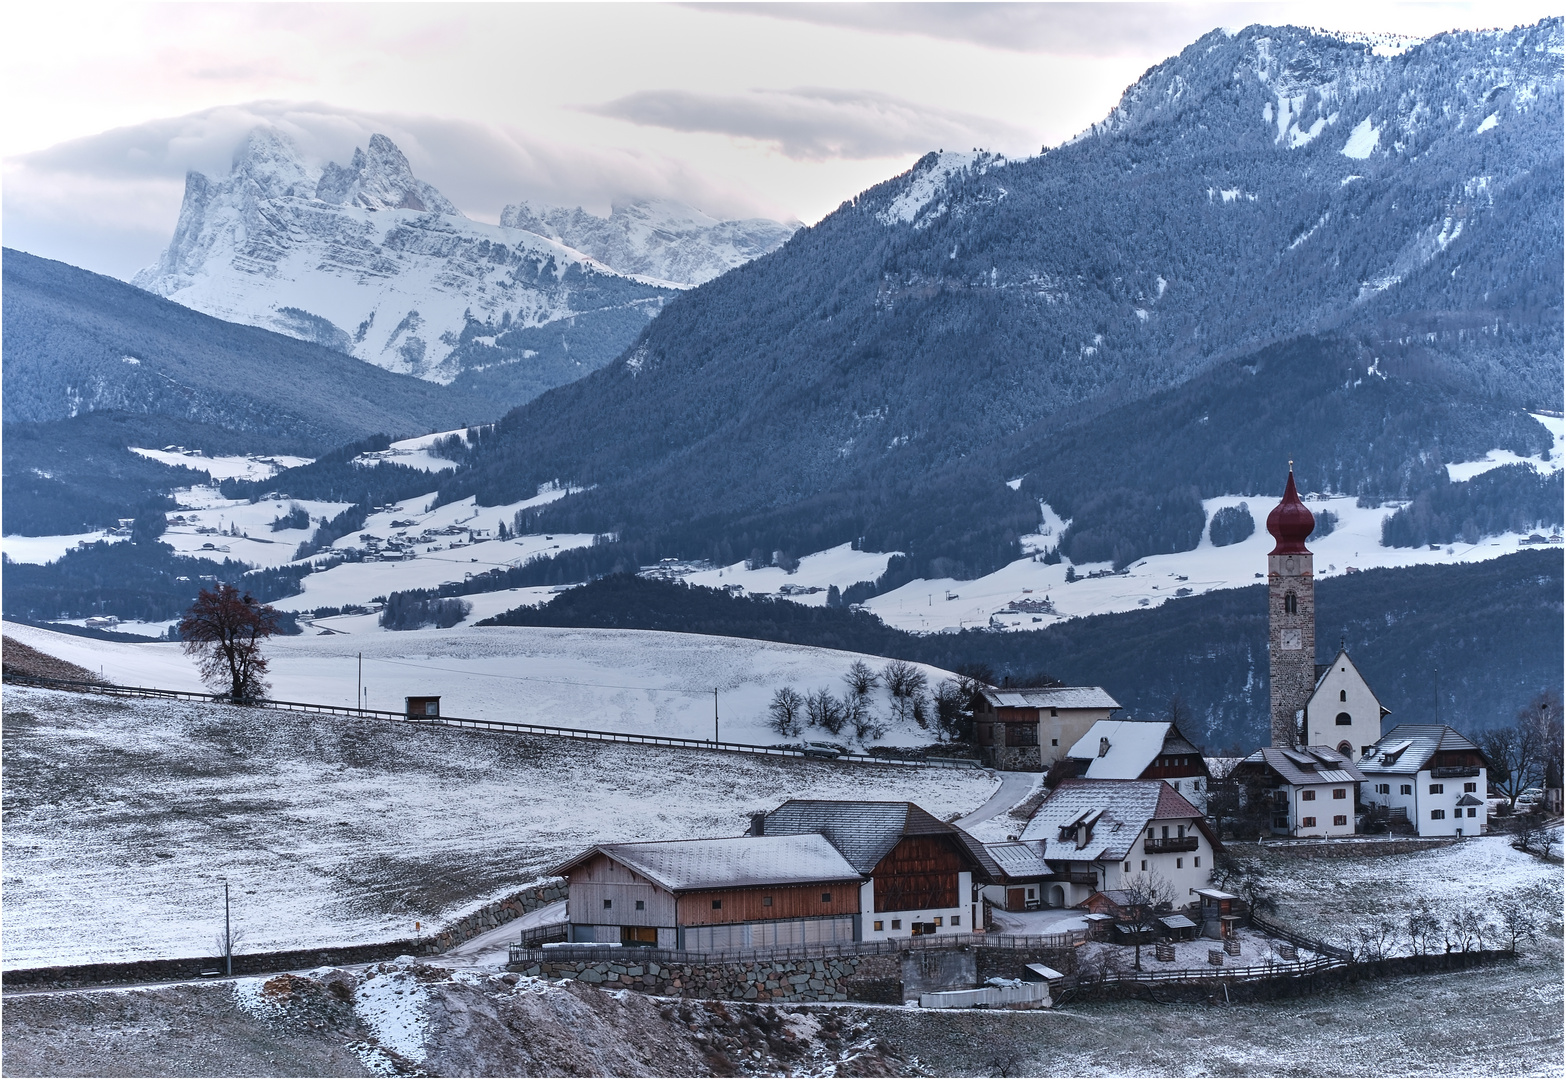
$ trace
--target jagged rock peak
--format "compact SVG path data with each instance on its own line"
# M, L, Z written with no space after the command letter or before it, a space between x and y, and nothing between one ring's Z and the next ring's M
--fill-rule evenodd
M286 133L274 128L261 126L252 129L235 152L232 160L230 179L238 185L248 188L247 194L262 199L285 197L311 197L315 185L297 145ZM209 184L209 179L193 172L187 176L187 185L194 176Z
M528 202L506 206L499 221L504 228L523 229L574 248L620 273L643 275L678 284L700 284L782 245L799 226L766 219L719 220L689 205L671 200L641 200L613 203L609 217L599 217L579 207L568 208Z
M369 141L368 151L356 148L348 167L332 162L327 165L314 191L315 198L337 205L356 205L371 209L407 209L459 216L460 211L435 188L414 176L406 156L388 137L375 133Z

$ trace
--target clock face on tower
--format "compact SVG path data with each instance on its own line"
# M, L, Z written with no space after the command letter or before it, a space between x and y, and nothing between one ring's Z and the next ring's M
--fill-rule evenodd
M1285 650L1300 650L1302 647L1302 635L1300 629L1286 629L1281 632L1281 647Z

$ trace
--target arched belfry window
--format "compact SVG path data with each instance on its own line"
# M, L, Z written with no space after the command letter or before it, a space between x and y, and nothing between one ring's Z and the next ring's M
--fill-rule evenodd
M1283 600L1284 612L1291 615L1297 614L1297 598L1293 590L1285 593Z
M1337 750L1346 757L1352 758L1353 748L1349 742L1343 741L1338 744Z
M1346 712L1340 712L1335 719L1335 723L1339 726L1348 726L1352 724L1352 718L1350 714Z

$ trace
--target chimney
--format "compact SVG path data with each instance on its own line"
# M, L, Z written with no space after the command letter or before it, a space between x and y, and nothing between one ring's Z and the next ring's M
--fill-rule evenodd
M1101 737L1098 755L1100 757L1106 756L1110 748L1110 741L1105 737Z
M751 816L751 824L747 835L754 836L760 836L765 835L765 813L753 813Z

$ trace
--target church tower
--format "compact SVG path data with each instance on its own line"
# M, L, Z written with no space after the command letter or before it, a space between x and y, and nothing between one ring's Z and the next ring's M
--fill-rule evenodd
M1286 488L1281 502L1270 512L1265 526L1276 542L1268 557L1269 655L1271 714L1271 745L1291 748L1299 742L1297 717L1311 698L1315 681L1314 602L1313 555L1304 545L1315 526L1314 516L1297 495L1291 462Z

